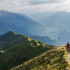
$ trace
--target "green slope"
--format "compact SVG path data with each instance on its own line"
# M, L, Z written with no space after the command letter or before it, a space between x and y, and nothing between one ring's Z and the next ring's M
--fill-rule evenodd
M58 47L59 48L50 49L52 50L47 51L39 56L32 59L22 64L11 69L9 70L69 70L67 68L68 64L65 58L66 58L67 53L65 49L66 48L62 48Z
M54 47L49 45L45 45L45 44L39 41L34 40L29 37L25 35L17 34L16 32L10 31L6 33L5 34L0 36L0 70L67 70L68 64L67 60L66 62L67 53L65 48L63 47Z
M11 68L21 64L39 55L45 52L46 51L51 50L49 49L55 48L50 46L49 46L42 43L38 41L34 40L30 38L25 35L18 34L12 31L5 33L4 35L0 36L0 52L1 50L0 57L0 70L10 70Z

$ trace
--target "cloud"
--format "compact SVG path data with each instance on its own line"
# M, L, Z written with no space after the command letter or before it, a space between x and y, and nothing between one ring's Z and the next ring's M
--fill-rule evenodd
M33 13L40 12L53 11L70 11L70 7L69 9L70 5L70 1L68 0L0 0L0 9L2 10L6 10L14 12L27 13Z
M65 0L34 0L30 1L32 0L28 1L32 4L46 4L51 3L55 3L60 2Z
M24 3L36 4L40 4L49 3L60 2L65 0L0 0L1 4L2 2L5 3L10 3L10 4L18 2L17 3L25 4Z

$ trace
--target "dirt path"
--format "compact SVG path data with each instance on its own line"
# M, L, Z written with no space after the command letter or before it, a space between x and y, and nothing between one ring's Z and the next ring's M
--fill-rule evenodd
M67 59L70 64L70 52L68 52ZM67 69L70 70L70 68Z
M70 62L70 52L68 52L67 60Z

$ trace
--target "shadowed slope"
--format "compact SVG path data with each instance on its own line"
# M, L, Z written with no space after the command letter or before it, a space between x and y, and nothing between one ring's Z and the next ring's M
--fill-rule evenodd
M0 63L1 61L0 68L2 70L8 70L13 67L20 64L33 58L34 57L35 57L48 50L54 48L49 46L50 45L46 45L41 42L34 40L30 38L25 35L18 34L12 31L8 32L5 34L1 36L0 37L0 50L3 51L4 49L4 51L0 56Z

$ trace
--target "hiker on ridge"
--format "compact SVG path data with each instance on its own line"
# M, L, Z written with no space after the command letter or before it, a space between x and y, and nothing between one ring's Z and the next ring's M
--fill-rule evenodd
M69 48L70 44L68 42L67 44L67 48Z

